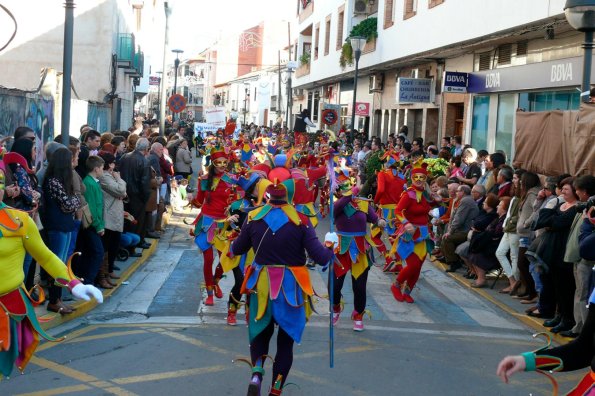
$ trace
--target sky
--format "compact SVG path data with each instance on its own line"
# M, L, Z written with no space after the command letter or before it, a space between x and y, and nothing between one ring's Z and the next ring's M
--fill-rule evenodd
M254 26L260 22L267 19L286 20L294 22L296 18L297 0L174 0L172 13L170 21L170 47L184 49L186 55L200 52L212 44L219 38L224 38L232 33L241 31Z

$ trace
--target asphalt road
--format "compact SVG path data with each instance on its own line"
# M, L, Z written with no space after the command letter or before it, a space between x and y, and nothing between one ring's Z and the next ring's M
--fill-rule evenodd
M232 362L235 358L249 355L247 329L239 314L239 325L233 328L225 324L226 298L217 301L214 307L206 307L201 303L202 260L188 236L180 216L174 216L173 222L152 258L131 277L129 284L120 288L109 300L86 316L55 329L50 333L67 335L63 343L43 343L23 375L16 374L0 383L0 395L245 395L250 374L248 365ZM352 332L349 315L353 298L348 280L344 288L345 312L335 333L335 367L329 369L328 302L321 298L317 304L318 315L314 315L307 327L301 345L296 345L294 363L284 395L550 395L551 387L546 378L535 373L521 373L507 386L495 375L496 365L502 356L534 349L541 345L524 325L448 277L427 261L423 268L418 288L414 292L415 304L396 303L389 292L391 277L373 267L369 279L368 307L372 316L365 319L366 330L362 333ZM562 393L569 390L582 377L582 373L556 374ZM326 294L326 273L311 271L314 286L320 296ZM222 280L223 292L229 291L232 281L231 277ZM324 232L329 227L322 221L319 231ZM270 365L267 369L266 384L270 381ZM275 346L273 341L270 354L274 356Z

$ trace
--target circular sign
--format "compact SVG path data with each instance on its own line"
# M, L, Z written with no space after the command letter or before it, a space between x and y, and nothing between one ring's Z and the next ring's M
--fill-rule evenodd
M168 106L170 110L174 113L178 113L182 111L186 108L186 100L182 95L178 94L173 94L168 100Z
M322 112L322 122L326 125L333 125L337 122L338 118L338 115L336 110L332 109L327 109Z

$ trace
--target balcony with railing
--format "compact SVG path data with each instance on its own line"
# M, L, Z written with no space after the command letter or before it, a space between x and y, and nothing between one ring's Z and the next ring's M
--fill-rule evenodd
M123 68L129 68L133 65L135 58L135 39L134 34L130 33L118 33L117 59L118 67Z
M124 73L134 78L139 77L143 77L144 63L144 54L139 47L137 51L135 52L132 64Z

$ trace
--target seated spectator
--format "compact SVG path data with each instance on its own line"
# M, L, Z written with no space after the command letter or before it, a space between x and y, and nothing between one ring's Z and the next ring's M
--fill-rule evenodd
M461 167L462 161L461 156L456 156L451 159L449 166L449 169L448 176L450 180L458 183L459 182L459 178L464 178L464 174Z
M471 187L464 185L460 185L457 189L457 198L460 202L453 211L445 233L441 242L441 251L444 256L446 263L449 267L446 271L453 272L461 267L460 259L455 252L456 247L467 239L467 234L470 229L472 221L477 215L479 210L475 202L471 196Z
M471 191L471 195L472 197L475 201L480 211L483 209L483 203L485 199L486 195L486 191L484 186L477 184L476 184L472 187Z
M512 182L514 174L514 170L510 166L502 165L497 171L496 178L496 182L489 191L490 192L496 194L500 198L505 196L512 197L513 193L513 186Z
M475 185L481 176L481 170L480 166L476 163L477 157L477 153L475 149L471 148L468 148L463 151L462 159L462 163L466 166L464 166L464 174L457 177L458 181L471 187Z
M470 243L468 261L477 278L470 286L474 288L482 288L486 286L486 273L492 270L499 268L499 263L495 255L496 250L504 233L503 227L511 197L502 197L496 211L498 217L492 221L484 231L473 235L473 237Z
M478 179L478 184L485 185L486 191L490 192L492 188L496 181L496 175L497 169L501 166L505 164L505 158L502 154L494 153L485 158L485 170L482 176Z
M470 242L473 238L473 235L484 232L487 228L498 216L496 212L499 202L499 200L497 196L493 194L488 194L482 204L482 209L472 223L471 230L467 237L467 241L458 246L455 251L466 265L467 269L466 278L471 279L475 279L475 273L473 270L472 265L469 261L469 250Z

